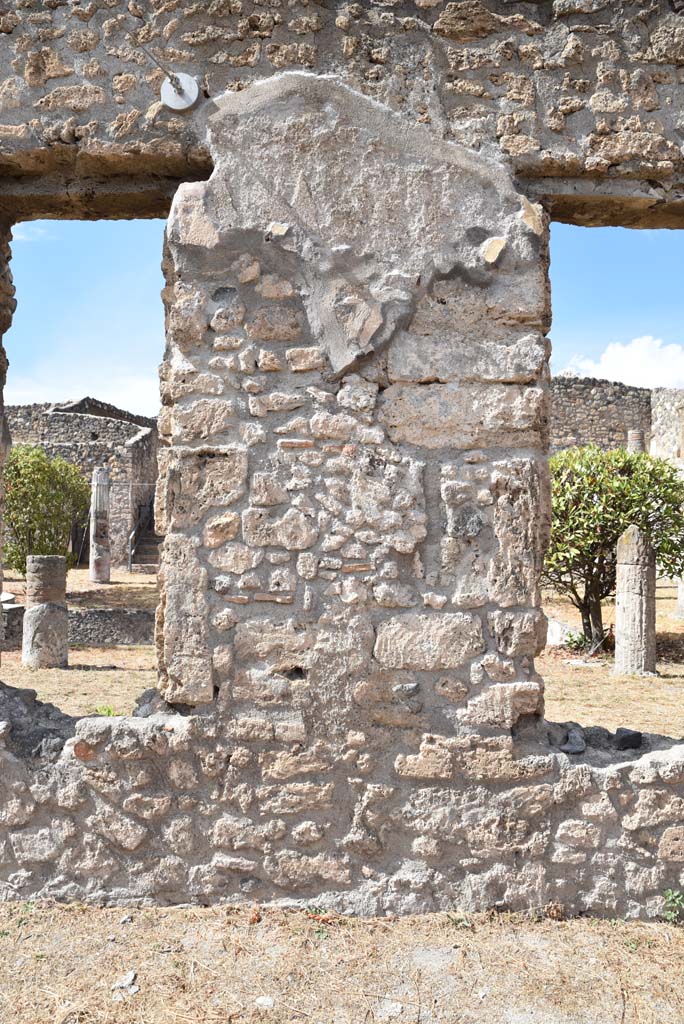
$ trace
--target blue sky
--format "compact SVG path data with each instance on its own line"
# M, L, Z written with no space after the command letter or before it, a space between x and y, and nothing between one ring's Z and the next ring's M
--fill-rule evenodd
M158 220L93 222L45 221L19 224L14 231L12 270L17 290L18 309L6 342L11 363L6 394L7 403L77 399L89 394L137 412L155 415L159 407L157 368L163 353L163 309L159 293L163 285L160 267L164 222ZM613 228L585 229L555 223L552 228L553 372L572 367L578 372L644 386L684 386L684 231L639 231Z
M91 395L135 412L156 416L160 407L157 369L164 351L164 318L160 292L163 285L161 266L164 220L83 222L41 221L19 224L13 229L12 268L18 306L13 323L5 339L10 361L6 394L7 404L41 401L62 401Z
M585 228L553 223L551 239L552 329L552 371L556 373L570 366L582 375L597 376L645 387L667 386L684 388L684 231L610 228Z

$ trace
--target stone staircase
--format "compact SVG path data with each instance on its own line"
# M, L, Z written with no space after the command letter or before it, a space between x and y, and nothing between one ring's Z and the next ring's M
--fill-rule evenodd
M131 571L136 573L153 574L158 572L160 561L160 547L164 537L157 534L150 528L142 534L136 544L132 559Z

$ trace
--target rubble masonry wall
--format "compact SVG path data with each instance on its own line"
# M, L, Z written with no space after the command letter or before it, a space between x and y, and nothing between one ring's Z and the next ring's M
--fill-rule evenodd
M143 29L117 0L85 4L17 5L0 17L0 44L12 73L1 87L0 209L31 216L157 213L174 193L164 255L167 344L162 370L161 481L157 496L158 524L165 534L158 632L161 698L148 698L142 718L73 720L6 687L1 688L0 877L8 895L104 900L307 899L355 913L563 904L569 911L651 917L661 910L663 888L681 886L684 860L684 749L673 740L647 736L641 752L619 752L599 733L581 756L560 753L567 729L543 722L543 686L533 662L545 639L538 584L548 524L548 216L673 224L681 217L681 68L684 64L684 22L668 6L561 0L546 4L427 0L391 5L278 2L153 3ZM126 34L131 31L180 69L201 75L209 97L186 120L166 114L155 101L159 77ZM3 242L1 326L11 319L8 213Z

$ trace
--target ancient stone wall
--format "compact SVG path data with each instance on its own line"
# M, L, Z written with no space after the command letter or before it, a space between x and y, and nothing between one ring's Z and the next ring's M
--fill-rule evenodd
M530 908L556 902L575 912L656 915L666 886L679 887L684 859L684 749L671 740L647 736L639 752L619 752L609 733L594 729L583 755L562 753L568 729L543 722L543 686L533 663L545 635L537 585L548 524L548 214L585 223L678 224L682 217L681 87L684 23L663 1L652 5L559 0L551 4L426 0L393 5L216 0L208 5L153 1L143 28L118 0L40 9L28 0L0 20L7 59L0 207L18 216L159 213L174 192L164 257L167 346L162 370L161 463L156 515L165 535L159 620L160 694L146 695L137 718L73 720L8 688L0 688L2 735L0 877L9 894L116 900L307 899L359 913L462 907ZM134 43L142 40L179 70L199 75L208 95L186 120L163 111L155 98L159 77Z
M86 445L90 442L100 442L106 446L123 445L142 429L136 424L117 419L107 418L90 414L86 415L56 410L53 405L40 404L24 406L7 406L5 412L13 444L75 444Z
M643 430L647 443L664 429L670 431L672 426L667 417L662 416L652 425L652 392L644 388L631 387L617 382L587 378L554 377L552 381L551 390L550 448L552 452L571 447L593 443L606 450L626 446L628 430Z
M684 389L649 389L632 387L616 382L590 378L555 377L551 383L550 448L551 453L570 447L593 443L606 450L626 446L629 430L643 431L647 449L652 455L668 459L678 466L684 465Z
M670 389L660 388L652 391L651 395L652 423L651 454L668 459L680 467L684 467L684 389Z

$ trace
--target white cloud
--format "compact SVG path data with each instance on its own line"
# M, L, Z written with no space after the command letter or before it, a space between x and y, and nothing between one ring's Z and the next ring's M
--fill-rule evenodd
M684 346L675 343L664 344L662 340L648 335L636 338L625 344L619 342L609 343L597 361L579 356L573 357L564 369L580 375L621 382L628 385L649 388L663 387L684 388Z
M93 375L86 366L79 372L78 366L70 366L69 371L62 374L40 370L32 377L13 375L10 369L3 399L7 405L30 404L45 402L62 402L79 399L88 396L113 404L125 410L138 414L156 417L160 411L159 381L156 375L149 376L109 373Z
M47 227L43 223L27 222L20 222L12 227L12 242L15 243L45 241L51 241L57 238L57 233Z

